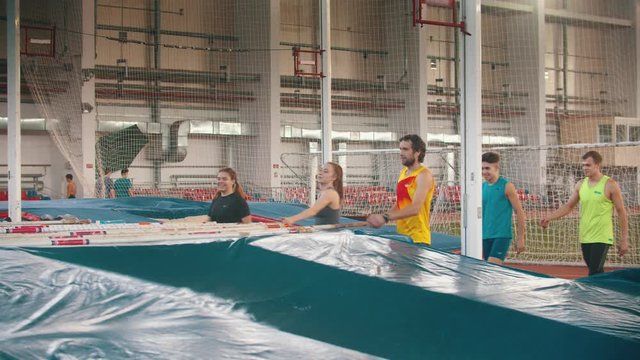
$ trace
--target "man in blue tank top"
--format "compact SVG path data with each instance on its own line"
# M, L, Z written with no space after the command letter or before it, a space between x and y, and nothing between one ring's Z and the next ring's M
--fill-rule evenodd
M517 235L516 250L518 254L525 250L525 214L518 197L515 186L508 180L500 176L499 159L498 153L488 152L482 155L482 173L484 180L482 189L483 249L483 258L489 262L502 264L506 257L513 238L512 223L513 212L515 211L517 222Z

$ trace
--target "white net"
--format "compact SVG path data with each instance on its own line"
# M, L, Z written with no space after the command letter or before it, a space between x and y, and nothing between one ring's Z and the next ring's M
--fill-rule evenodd
M21 70L34 102L39 105L38 110L46 122L46 127L53 141L63 155L81 185L89 186L87 179L83 176L82 141L82 119L81 94L82 80L81 57L82 52L80 6L81 0L64 2L63 7L47 2L23 9L27 26L21 29L22 47Z
M482 8L482 68L484 149L501 154L501 173L515 184L527 215L526 235L527 251L517 257L511 252L510 261L565 263L582 263L578 237L577 211L553 223L547 231L537 225L543 216L567 201L575 185L582 177L581 155L590 150L600 151L604 158L604 173L612 177L620 184L629 214L631 253L622 259L610 250L608 264L640 264L639 239L640 230L639 199L639 143L640 119L636 118L635 95L637 91L633 74L637 71L635 56L630 52L634 29L627 15L633 3L622 1L613 3L594 1L545 1L544 22L539 30L536 2L524 1L501 3L487 1ZM458 233L459 224L445 221L456 201L456 188L446 187L439 195L435 219L446 216L433 226L440 231ZM538 58L538 47L543 47L544 58ZM450 153L449 158L455 159L458 155Z
M279 182L271 176L273 152L269 149L273 140L270 134L279 132L277 121L270 121L278 107L270 101L273 57L281 50L271 48L268 18L263 17L269 6L263 2L226 2L219 1L161 2L158 9L151 3L111 1L98 3L97 20L96 99L98 110L98 131L105 134L136 124L147 137L148 144L137 154L138 144L131 144L129 156L135 155L129 167L135 195L159 195L180 196L197 200L209 200L214 194L214 180L218 169L229 166L236 168L240 181L253 195L268 198L271 193L257 194L253 189L269 189Z
M308 203L314 193L312 177L323 160L320 118L321 82L318 76L295 77L294 49L307 50L298 66L302 72L313 73L319 68L314 52L320 49L319 4L317 0L167 1L100 0L96 3L95 32L95 68L82 70L78 59L82 54L80 38L81 1L66 1L33 10L40 22L56 27L56 58L39 60L29 57L24 62L25 75L59 148L79 175L82 166L81 111L81 87L88 74L95 76L96 152L97 173L109 169L117 179L120 168L129 167L135 195L162 195L208 201L215 192L214 181L218 168L234 167L252 200ZM516 260L575 263L580 261L575 215L554 223L548 231L536 225L541 217L564 202L580 175L580 155L588 150L600 150L605 158L605 171L621 184L630 213L631 255L621 259L612 254L609 264L640 264L638 237L638 159L640 124L637 115L636 57L628 45L634 42L633 1L545 1L544 20L538 21L537 1L485 1L482 6L483 146L502 154L502 173L516 184L527 213L527 252ZM413 26L412 1L345 0L331 2L333 159L344 167L346 187L343 213L353 217L386 210L394 203L395 184L401 165L397 155L398 139L405 134L419 133L428 143L427 163L438 184L432 222L433 230L458 235L460 227L460 143L459 112L461 79L456 76L460 54L457 49L463 35L455 28L435 25ZM420 18L455 23L447 1L427 1ZM135 136L128 133L134 124L139 130Z

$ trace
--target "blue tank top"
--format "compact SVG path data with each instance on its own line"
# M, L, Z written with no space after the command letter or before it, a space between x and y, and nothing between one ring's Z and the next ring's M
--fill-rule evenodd
M483 239L508 238L513 238L512 226L513 208L505 193L507 184L510 182L502 177L500 177L493 185L485 181L482 187L482 225Z

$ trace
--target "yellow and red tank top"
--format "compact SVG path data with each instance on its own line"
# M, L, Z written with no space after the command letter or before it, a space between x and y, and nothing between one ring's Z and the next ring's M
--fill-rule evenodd
M431 238L429 221L430 219L430 207L435 189L435 182L433 182L431 188L428 190L427 197L418 214L415 216L397 220L397 231L402 234L410 236L415 243L423 243L429 245L431 244ZM410 205L412 202L414 194L417 188L417 177L421 172L425 171L431 174L427 168L421 165L419 168L411 173L408 173L408 167L403 168L398 179L396 193L398 209L402 209Z

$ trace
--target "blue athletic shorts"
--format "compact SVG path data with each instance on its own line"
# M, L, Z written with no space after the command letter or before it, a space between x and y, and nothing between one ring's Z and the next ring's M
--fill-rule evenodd
M486 261L490 257L497 258L503 261L506 257L513 238L493 238L491 239L483 239L483 257Z

